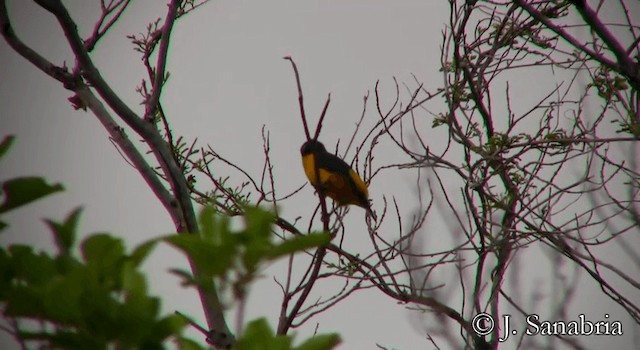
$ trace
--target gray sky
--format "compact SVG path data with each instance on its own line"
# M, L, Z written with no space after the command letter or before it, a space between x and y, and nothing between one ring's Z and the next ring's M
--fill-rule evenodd
M176 23L168 64L171 77L164 91L163 105L176 133L209 145L259 179L262 166L261 127L270 131L276 186L282 193L291 192L306 182L297 151L304 138L298 112L297 95L291 66L281 57L292 54L300 70L307 110L314 126L328 92L333 96L321 138L328 145L347 142L362 111L362 96L380 80L385 93L393 94L392 76L412 84L414 74L431 90L441 85L440 46L448 9L447 1L214 1ZM22 175L43 175L54 182L63 183L68 190L7 216L11 227L0 239L3 245L19 241L47 249L51 247L51 238L40 218L61 219L79 204L84 207L80 231L84 234L106 230L124 236L129 247L174 229L170 219L136 171L122 159L94 115L73 109L67 101L71 94L9 49L5 42L0 40L0 131L17 135L17 142L0 167L1 179ZM310 335L318 322L319 333L338 331L344 338L342 349L374 349L376 343L394 349L427 349L423 324L431 315L421 316L372 290L351 297L301 328L301 335ZM146 74L126 35L143 32L147 23L165 14L164 1L136 1L92 55L105 78L130 105L142 111L135 88ZM31 2L9 0L8 6L17 34L55 63L73 62L63 35L53 18ZM181 289L177 280L167 273L168 268L187 266L183 257L170 248L161 245L146 263L152 292L164 297L164 311L180 310L203 321L195 291ZM281 273L282 265L275 264L254 287L245 319L266 316L275 327L281 294L270 275ZM416 202L412 181L396 181L383 175L369 187L375 208L380 211L382 196L396 196L402 209L409 213ZM366 254L371 251L361 209L352 209L346 222L350 229L344 245L356 253ZM78 0L65 2L85 35L99 14L92 2ZM304 203L314 203L313 191L309 187L282 207L285 218L308 217L313 208ZM378 165L407 160L394 150L383 150L377 156ZM630 338L594 339L593 343L624 349ZM428 223L429 240L446 234L445 222ZM596 319L613 306L609 303L601 308L591 302ZM394 235L394 225L386 227L389 236ZM0 343L6 342L6 335L0 332ZM533 276L523 283L537 283ZM578 297L590 300L590 292ZM373 124L373 115L365 123Z

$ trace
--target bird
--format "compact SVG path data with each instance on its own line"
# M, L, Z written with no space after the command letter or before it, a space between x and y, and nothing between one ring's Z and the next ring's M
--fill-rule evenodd
M338 206L355 205L364 208L368 214L375 218L368 197L368 188L366 184L357 173L343 160L337 156L327 151L324 145L318 141L313 139L305 142L300 149L304 171L309 181L314 187L318 187L324 194L332 199Z

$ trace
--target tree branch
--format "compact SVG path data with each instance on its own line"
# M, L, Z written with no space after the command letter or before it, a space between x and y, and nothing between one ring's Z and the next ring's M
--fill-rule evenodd
M181 0L172 0L168 7L169 7L161 33L160 43L155 70L155 76L152 82L153 85L151 95L146 103L145 120L153 120L153 115L156 109L161 95L165 80L165 75L166 65L171 33Z

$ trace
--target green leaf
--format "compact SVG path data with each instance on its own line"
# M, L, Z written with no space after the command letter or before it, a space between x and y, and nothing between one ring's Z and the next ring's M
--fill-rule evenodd
M77 208L66 217L64 221L60 223L48 219L44 221L49 227L53 233L55 242L60 253L64 255L68 255L75 242L76 234L78 223L82 209L81 208Z
M168 272L182 279L182 286L186 286L193 285L196 283L192 274L190 271L183 269L169 269Z
M137 246L131 254L129 258L137 268L148 256L153 250L158 242L158 239L152 239L142 244Z
M273 245L269 239L263 239L259 237L253 237L248 240L246 246L245 251L242 257L244 265L248 271L255 271L259 263L263 260L270 255Z
M242 260L245 266L248 271L255 271L260 262L269 256L269 252L273 249L272 236L273 215L269 212L256 207L247 207L245 210L246 229L239 234L245 247L245 251Z
M98 234L94 234L83 241L81 249L82 249L82 254L85 262L89 263L112 264L121 259L124 258L125 249L122 240L105 233Z
M178 315L173 314L165 317L155 323L152 330L152 335L153 339L162 341L172 336L180 333L189 323L182 317Z
M211 236L214 231L215 210L210 206L205 206L201 211L199 217L199 225L202 235L207 236Z
M83 263L81 262L75 257L71 255L58 255L54 260L56 268L59 274L69 273L70 271L84 267Z
M48 319L58 323L66 324L79 322L82 318L82 311L80 308L79 300L85 287L84 280L81 273L76 272L65 276L55 278L49 286L44 290L43 301L45 311Z
M273 214L257 207L247 207L245 210L246 214L245 215L247 223L247 226L245 230L249 236L252 240L259 239L268 239L271 235L271 228L273 224L274 220Z
M4 310L4 315L10 317L17 317L40 318L45 314L42 299L42 294L39 289L29 286L18 285L13 287L8 291L2 291L7 293L6 302L7 306Z
M124 244L121 239L116 238L108 234L103 233L101 234L95 234L85 239L81 245L81 249L84 260L97 280L104 286L111 290L117 289L121 287L123 265L126 260Z
M64 190L61 184L50 185L42 178L40 177L21 177L9 180L3 183L2 188L5 197L5 201L0 206L0 214L24 205L31 202L56 192Z
M177 340L178 345L178 349L183 350L205 350L205 348L201 346L196 342L190 339L181 337Z
M237 249L233 246L220 246L204 239L200 236L189 234L180 234L165 238L166 241L189 256L203 274L208 275L219 275L224 273L232 266L234 257Z
M235 349L240 350L287 350L291 349L291 337L280 335L275 336L266 319L262 318L253 321L248 324L242 338L237 341Z
M261 318L253 321L248 324L242 337L236 344L235 349L240 350L253 349L276 350L327 350L331 349L341 342L340 338L338 334L317 335L296 347L292 347L292 337L284 335L275 335L265 318Z
M9 257L8 252L4 249L0 249L0 301L5 300L7 293L11 286L14 276L12 263L12 259Z
M126 295L124 304L118 307L117 323L121 325L118 336L121 340L130 345L139 344L146 342L155 342L159 341L152 336L152 329L160 309L160 299L148 296L139 289Z
M324 335L318 335L314 336L295 348L295 350L328 350L333 348L341 342L341 337L337 334L328 334Z
M20 245L13 245L8 248L9 255L12 260L12 267L15 278L27 284L35 286L45 286L51 279L57 275L57 270L55 261L50 257L43 253L34 253L32 246Z
M122 288L124 292L126 292L129 298L133 295L147 295L147 283L145 277L140 272L136 270L134 264L130 262L124 264L122 276L123 278Z
M165 350L165 348L161 343L152 341L146 341L139 346L138 349L143 350Z
M229 227L229 220L228 216L221 216L217 214L214 208L210 206L206 206L201 210L199 218L200 235L207 241L220 246L228 244L228 240L231 235Z
M25 340L33 340L41 342L49 342L50 346L48 348L73 350L78 349L92 349L99 350L106 349L106 343L104 340L101 342L94 338L86 334L79 334L76 332L59 330L54 333L20 331L20 337Z
M2 158L6 153L12 145L15 139L15 135L7 135L0 143L0 158Z
M87 334L87 332L80 333L72 331L59 330L54 333L49 335L48 337L51 344L51 348L57 349L78 350L84 349L107 350L107 343L106 339L91 334Z
M297 236L286 240L280 244L272 248L269 252L269 257L273 259L294 253L301 252L307 249L327 245L331 239L330 235L325 233L315 233L312 234Z

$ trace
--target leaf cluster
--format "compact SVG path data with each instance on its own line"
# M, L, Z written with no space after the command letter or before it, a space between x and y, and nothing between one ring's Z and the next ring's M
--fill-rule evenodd
M127 255L123 241L106 233L99 233L88 236L76 247L78 225L81 211L77 209L61 222L45 220L57 246L57 254L36 251L33 247L22 244L13 244L0 250L0 302L5 317L13 320L16 327L14 337L23 342L36 341L54 348L77 349L105 349L112 346L120 348L162 349L165 341L171 337L178 337L186 322L176 315L160 316L160 299L149 295L145 276L139 267L155 246L155 241L142 244ZM4 201L0 206L0 215L61 190L61 185L49 185L42 177L20 177L3 182ZM13 141L13 137L7 137L0 145L0 157L5 154ZM29 326L26 321L37 320L40 326ZM0 232L9 225L3 224Z
M243 221L241 229L235 229L230 216L220 215L214 207L207 206L200 212L200 234L188 234L167 236L166 241L187 255L193 262L201 273L201 277L196 281L188 271L173 271L184 278L186 284L198 284L202 287L209 287L206 283L213 277L217 277L226 285L231 285L236 298L240 299L244 297L248 284L256 278L262 266L266 263L287 255L328 244L331 237L325 233L316 233L291 237L285 240L275 240L273 233L274 215L257 207L248 207L244 209Z

